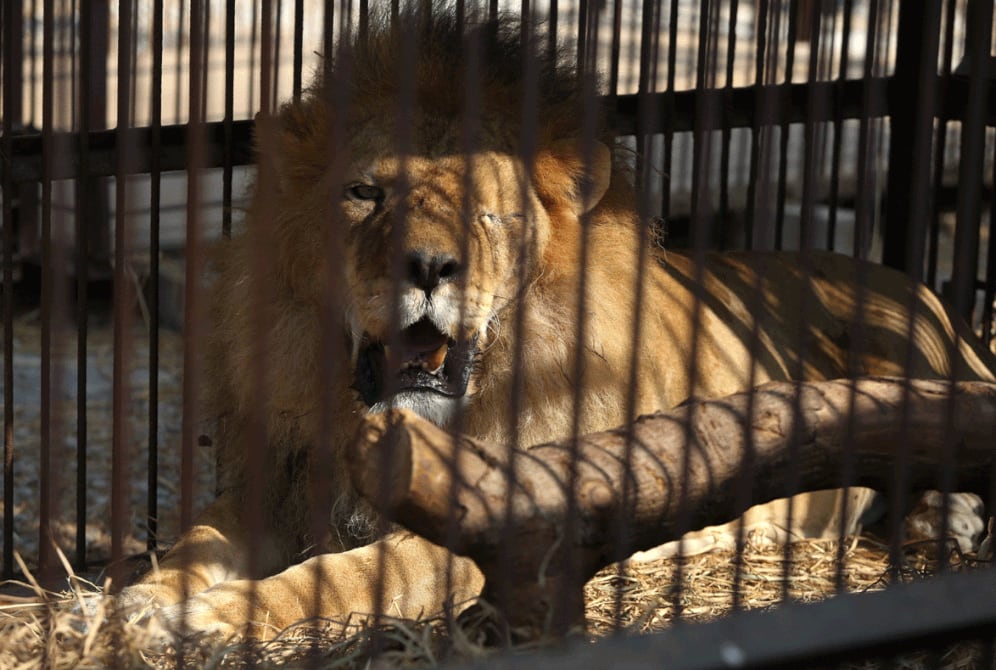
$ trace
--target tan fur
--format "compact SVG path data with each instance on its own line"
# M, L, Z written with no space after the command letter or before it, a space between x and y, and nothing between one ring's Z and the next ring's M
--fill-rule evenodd
M993 380L994 361L928 291L894 272L829 254L732 254L707 256L701 277L690 257L649 248L636 213L636 197L603 141L583 141L584 115L571 69L544 63L540 73L535 153L522 139L523 77L516 27L478 35L484 71L478 117L466 119L459 32L444 19L425 26L412 74L417 105L399 117L400 77L396 60L404 45L375 26L370 46L343 53L330 79L258 126L260 172L244 235L225 244L213 288L205 374L208 415L217 421L221 495L151 575L121 596L128 608L151 603L164 623L193 630L264 635L312 615L356 623L372 612L408 617L438 612L448 600L461 604L479 593L481 577L472 564L397 529L372 544L382 524L348 482L343 452L367 408L352 385L357 352L364 337L389 342L404 315L433 314L455 340L478 333L480 348L465 410L455 424L479 439L520 447L621 424L642 413L672 407L691 396L722 396L771 379L827 379L863 373ZM419 249L459 259L459 271L427 300L405 281L404 253ZM836 535L839 492L797 497L790 535ZM751 511L750 524L780 525L784 506L776 504ZM355 182L384 189L380 202L349 194ZM845 524L851 529L869 497L858 491ZM916 311L913 340L906 340L908 307ZM860 295L857 276L870 288Z

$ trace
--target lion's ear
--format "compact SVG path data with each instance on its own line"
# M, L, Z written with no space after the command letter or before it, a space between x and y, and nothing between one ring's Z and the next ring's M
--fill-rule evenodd
M327 167L330 159L326 141L327 111L313 101L303 101L283 106L277 114L257 113L254 123L254 139L260 184L266 177L279 192L288 191L294 183L311 184Z
M534 173L537 191L542 199L566 201L578 216L592 210L602 199L609 187L612 173L612 152L604 143L597 141L587 143L575 140L560 140L552 143L540 151L537 157Z

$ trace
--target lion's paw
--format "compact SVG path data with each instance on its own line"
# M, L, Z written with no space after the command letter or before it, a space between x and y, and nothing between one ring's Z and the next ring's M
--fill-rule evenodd
M967 553L978 547L986 524L984 516L984 505L980 497L971 493L954 493L947 496L947 535L957 541L960 551ZM942 532L944 508L944 495L938 491L927 491L922 496L913 510L906 518L906 527L907 537L911 540L928 540L937 539Z
M142 583L129 586L123 589L116 597L115 605L118 612L130 621L141 621L150 617L154 612L163 607L174 603L178 600L171 592L154 583Z
M171 590L154 583L130 585L117 595L116 610L127 622L143 629L152 648L163 648L171 646L182 640L205 637L230 638L240 631L225 614L226 603L219 602L222 598L208 598L209 592L192 596L185 600L179 600Z
M199 594L179 603L161 608L155 614L156 622L174 636L184 639L196 637L209 637L223 639L233 638L243 632L245 624L238 621L232 610L226 610L224 603L218 603L207 594Z

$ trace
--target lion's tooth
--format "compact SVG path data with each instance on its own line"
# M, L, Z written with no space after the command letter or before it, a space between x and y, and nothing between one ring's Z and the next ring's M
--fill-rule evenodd
M436 350L426 355L426 368L433 374L439 372L443 365L449 348L445 342Z

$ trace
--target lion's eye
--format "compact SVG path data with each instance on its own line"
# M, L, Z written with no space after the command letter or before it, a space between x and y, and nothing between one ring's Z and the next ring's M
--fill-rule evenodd
M355 200L371 200L375 201L382 200L384 196L384 191L379 187L371 184L357 183L347 187L345 191L348 197Z

